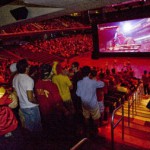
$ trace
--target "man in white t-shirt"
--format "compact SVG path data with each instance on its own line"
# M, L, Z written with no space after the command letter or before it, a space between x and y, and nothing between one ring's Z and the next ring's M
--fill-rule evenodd
M34 86L34 80L28 75L29 67L28 63L25 59L21 59L23 60L18 61L16 68L17 67L18 74L14 77L13 82L13 86L14 90L16 93L19 99L20 108L24 116L25 120L25 128L32 132L37 132L41 131L41 119L38 105L34 96L33 90Z

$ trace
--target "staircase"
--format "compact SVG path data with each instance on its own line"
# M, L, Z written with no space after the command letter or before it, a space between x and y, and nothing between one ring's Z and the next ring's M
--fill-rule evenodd
M128 124L128 104L127 100L124 104L124 140L122 140L122 122L120 122L118 126L114 129L114 149L117 150L133 149L136 150L149 150L150 148L150 111L147 107L146 109L146 105L150 99L150 97L146 96L148 97L142 97L142 99L136 103L136 110L132 115L132 110L131 113L130 120L130 124ZM105 137L111 144L111 123L107 124L109 125L99 128L99 134L103 137ZM121 115L121 110L119 110L116 114L114 121L117 122ZM109 149L107 145L106 147L106 141L105 144L103 146L107 148L105 149Z

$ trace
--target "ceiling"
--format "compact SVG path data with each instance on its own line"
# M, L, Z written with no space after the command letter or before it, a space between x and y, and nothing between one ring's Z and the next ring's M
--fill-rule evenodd
M109 7L115 4L120 5L131 3L135 4L137 2L141 1L143 2L144 1L145 3L150 0L105 0L1 0L0 3L0 27L1 27L17 23L34 21L39 21L54 18L66 15L77 12L85 11L99 8L109 6ZM18 21L11 15L10 10L13 10L18 8L20 7L24 7L28 10L28 14L26 19L20 20Z

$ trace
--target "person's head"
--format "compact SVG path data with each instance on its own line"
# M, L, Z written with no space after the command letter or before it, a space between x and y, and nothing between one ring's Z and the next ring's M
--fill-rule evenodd
M91 68L88 66L84 66L81 70L83 78L84 77L89 76L89 75L91 72Z
M94 69L92 69L90 73L90 78L93 79L91 78L96 78L97 76L97 71Z
M27 69L29 65L28 64L27 60L26 59L22 59L18 61L16 66L17 68L18 73L27 73Z
M110 75L110 70L108 69L106 69L106 75Z
M12 63L9 67L11 73L13 73L17 72L17 66L16 68L17 63Z
M144 74L147 74L147 70L144 70Z
M77 62L73 62L71 67L72 67L73 72L74 71L78 70L79 66L79 63Z
M43 64L43 66L42 64L40 68L41 72L41 77L42 79L46 79L49 78L52 70L52 66L49 64Z
M36 66L30 66L29 74L31 75L35 73L36 71L37 73L38 67Z
M100 73L99 75L99 79L104 79L105 75L104 73Z
M116 72L115 68L111 68L113 69L111 70L114 75Z

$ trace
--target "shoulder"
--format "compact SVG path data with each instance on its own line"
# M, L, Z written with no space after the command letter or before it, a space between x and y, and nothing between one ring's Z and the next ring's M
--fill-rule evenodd
M16 74L13 79L13 81L17 80L18 76L18 74Z
M77 85L81 84L83 81L84 80L79 80L77 83Z
M43 84L43 82L40 78L39 81L38 79L35 85L36 86Z
M23 77L27 79L25 80L34 81L29 75L26 75Z
M62 75L59 77L63 80L65 80L71 82L70 78L66 75Z

